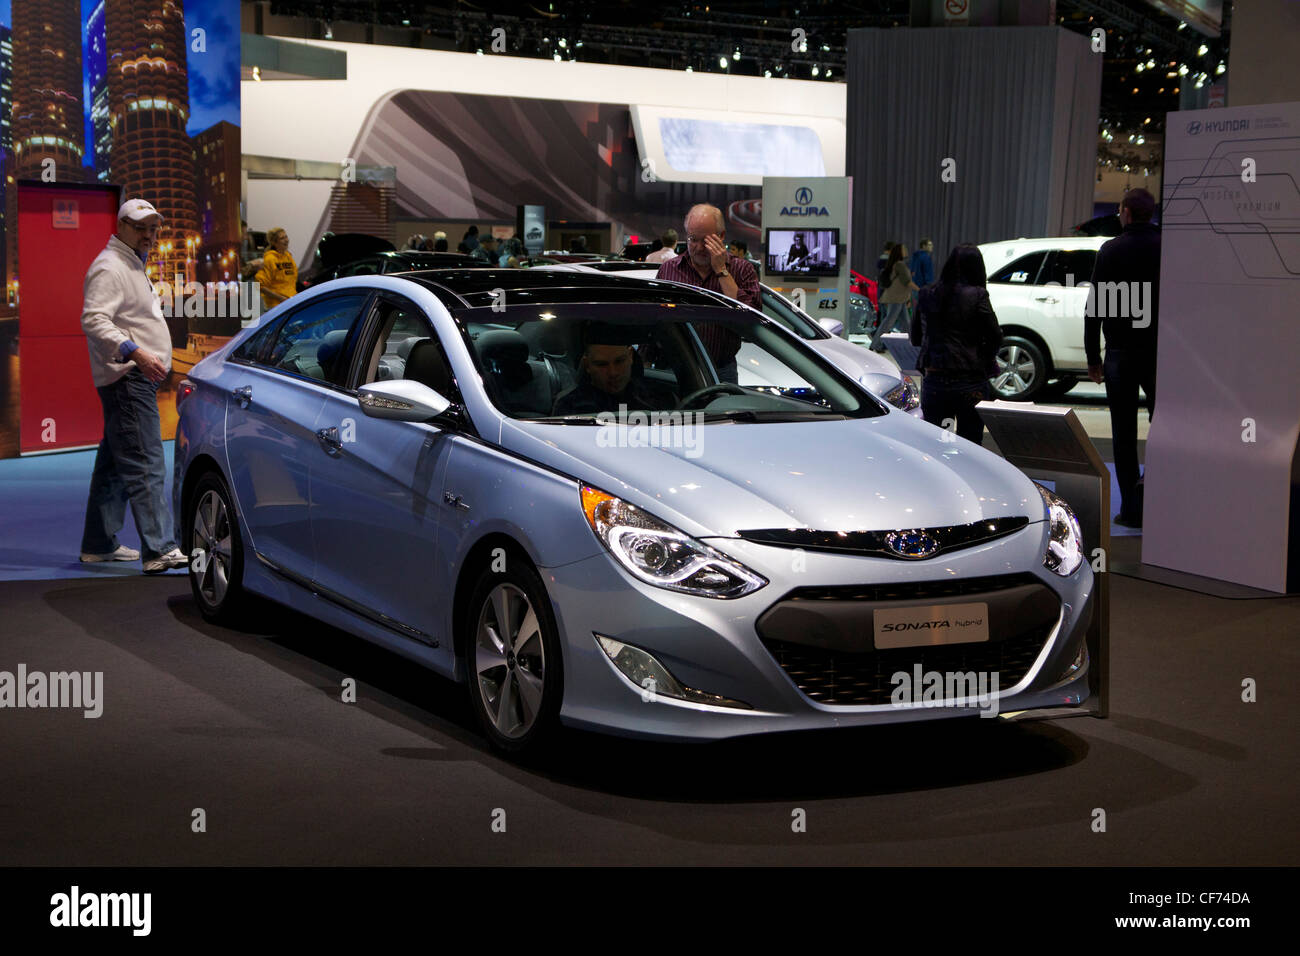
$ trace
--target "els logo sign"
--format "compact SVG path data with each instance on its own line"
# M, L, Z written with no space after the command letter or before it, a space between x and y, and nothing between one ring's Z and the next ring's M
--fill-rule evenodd
M823 206L813 205L813 191L807 187L800 187L794 191L795 206L783 206L780 211L780 215L793 217L804 216L829 216L828 210Z

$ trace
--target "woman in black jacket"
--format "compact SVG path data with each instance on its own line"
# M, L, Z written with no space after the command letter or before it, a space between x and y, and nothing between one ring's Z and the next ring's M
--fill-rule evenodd
M1003 336L989 299L983 258L976 245L963 244L955 247L946 261L938 281L920 290L917 319L910 331L911 343L921 348L917 363L924 373L921 395L922 412L925 421L948 428L955 422L957 434L978 444L982 443L983 423L975 407L978 402L991 397L990 377L996 374L996 358Z

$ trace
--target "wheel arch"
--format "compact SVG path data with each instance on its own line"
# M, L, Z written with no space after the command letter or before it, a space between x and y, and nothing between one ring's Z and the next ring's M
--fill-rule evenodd
M461 562L452 597L452 645L458 668L466 663L466 619L470 612L467 606L470 595L483 568L490 565L498 548L503 550L507 560L523 560L539 577L543 578L537 564L521 541L504 531L490 531L472 545ZM546 590L545 595L547 601L552 601L550 593ZM552 605L552 615L556 616ZM544 578L542 582L545 591Z

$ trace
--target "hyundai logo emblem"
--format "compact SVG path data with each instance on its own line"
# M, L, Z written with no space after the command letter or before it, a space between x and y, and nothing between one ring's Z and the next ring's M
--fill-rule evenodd
M807 206L811 204L813 199L813 191L808 187L799 187L794 194L795 198L796 204L803 206Z
M1198 121L1191 121L1187 127L1187 132L1192 135L1200 134L1203 125Z
M939 540L927 531L917 529L891 532L886 536L886 544L893 553L903 558L918 559L928 557L937 552L941 546Z

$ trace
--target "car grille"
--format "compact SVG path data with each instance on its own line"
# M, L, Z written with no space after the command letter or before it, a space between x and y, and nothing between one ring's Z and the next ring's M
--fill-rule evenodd
M1032 575L1022 574L942 581L804 588L791 592L759 618L758 629L761 642L802 693L817 703L842 706L889 705L896 686L890 679L898 672L958 672L997 673L1000 691L1009 689L1024 680L1056 626L1061 605L1053 593ZM872 640L872 613L876 608L964 597L985 600L990 609L990 640L986 642L876 649Z
M923 672L997 672L1000 690L1006 690L1022 681L1041 652L1049 630L1041 633L1008 640L975 644L893 649L856 654L818 649L777 641L763 641L764 645L801 691L817 703L833 705L888 705L896 685L891 680L892 675L901 671L911 676L918 664Z
M1015 533L1029 524L1029 518L1022 515L981 520L972 524L892 531L859 531L841 532L806 529L746 529L736 532L739 537L756 543L779 547L844 554L855 554L907 559L928 558L980 544ZM889 545L893 535L921 532L930 540L931 546L924 554L914 555L903 554Z

